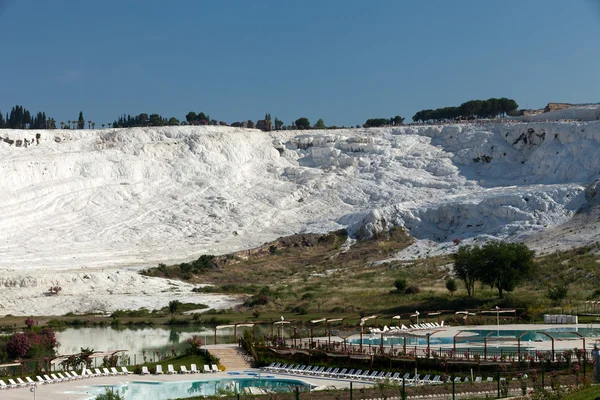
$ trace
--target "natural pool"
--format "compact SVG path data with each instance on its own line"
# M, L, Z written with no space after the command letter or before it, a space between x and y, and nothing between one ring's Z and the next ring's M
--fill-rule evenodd
M194 335L198 335L209 344L213 344L214 338L214 328L207 326L195 325L187 326L157 326L135 327L91 327L69 328L55 332L60 344L58 348L58 354L74 354L79 353L81 348L90 348L97 351L126 350L132 364L142 363L145 356L151 362L157 355L157 351L161 354L171 354L173 349L179 354L188 347L187 340ZM217 331L219 343L234 343L233 329L223 329ZM257 334L264 333L257 329Z
M112 389L117 392L126 400L161 400L199 396L212 396L220 394L229 394L242 393L245 388L251 387L264 389L275 392L289 392L294 390L298 386L302 390L310 389L310 385L302 381L289 379L240 378L238 379L204 380L200 381L158 382L131 382L125 385L111 386L98 386L91 390L85 391L93 398L97 395L103 393L107 388Z

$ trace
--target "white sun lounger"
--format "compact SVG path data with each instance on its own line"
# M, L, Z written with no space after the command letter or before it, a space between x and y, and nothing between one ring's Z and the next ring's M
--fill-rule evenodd
M129 371L126 366L122 366L121 368L122 372L125 376L127 374L131 374L134 372Z
M156 365L156 369L155 374L163 374L162 365Z
M22 386L16 382L11 378L8 379L10 386L12 386L13 388L20 387Z
M147 374L151 374L150 373L147 366L142 366L142 373L143 375Z
M19 376L19 378L16 378L17 382L21 387L25 387L30 385L30 383L28 382L23 381L23 378L22 380Z
M211 367L212 369L210 370L214 373L220 372L220 371L217 365L216 364L212 364Z
M180 368L180 373L183 374L187 374L191 372L189 371L188 371L185 365L181 365Z
M198 373L200 372L197 368L196 364L191 364L190 371L190 373Z
M206 373L211 373L211 370L209 365L204 365L203 372Z
M38 384L33 380L31 380L33 379L29 377L25 377L26 380L29 385L33 385L31 386Z
M167 370L168 374L175 374L177 373L174 369L173 365L169 364L167 367Z
M56 373L56 374L59 378L60 379L62 380L60 381L68 381L72 378L68 377L67 377L60 373Z

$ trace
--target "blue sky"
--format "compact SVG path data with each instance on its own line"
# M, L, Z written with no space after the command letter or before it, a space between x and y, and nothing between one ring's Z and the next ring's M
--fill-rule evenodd
M550 101L573 102L600 102L600 3L596 0L388 0L359 1L351 0L171 0L91 1L77 0L0 0L0 36L3 40L0 61L0 110L5 113L18 103L33 111L45 111L59 121L76 118L80 110L98 125L114 120L120 113L156 113L183 119L187 111L202 111L227 122L262 118L267 111L287 124L304 115L313 122L322 117L327 125L354 125L374 117L411 116L420 109L456 105L473 98L512 97L524 108L540 108Z

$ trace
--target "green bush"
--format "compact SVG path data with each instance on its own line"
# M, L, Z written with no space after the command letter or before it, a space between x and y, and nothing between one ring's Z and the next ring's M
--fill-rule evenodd
M398 293L402 293L406 290L408 285L406 279L396 279L394 283L394 285Z

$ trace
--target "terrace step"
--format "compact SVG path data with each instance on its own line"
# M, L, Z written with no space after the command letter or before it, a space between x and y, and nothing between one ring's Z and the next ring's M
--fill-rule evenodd
M244 370L252 367L250 356L246 353L244 349L235 345L209 345L207 348L209 353L220 358L220 364L226 367L227 371Z

